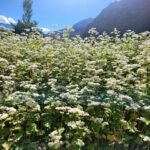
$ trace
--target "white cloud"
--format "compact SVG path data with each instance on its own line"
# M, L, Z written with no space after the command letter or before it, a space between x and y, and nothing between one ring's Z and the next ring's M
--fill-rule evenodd
M5 17L0 15L0 23L3 23L10 24L7 18Z
M45 34L46 31L46 33L51 31L51 30L47 28L39 28L42 29L42 30Z
M15 24L17 22L12 18L8 18L8 21L11 23Z
M9 24L13 23L13 24L17 22L12 18L8 18L4 16L0 15L0 23Z

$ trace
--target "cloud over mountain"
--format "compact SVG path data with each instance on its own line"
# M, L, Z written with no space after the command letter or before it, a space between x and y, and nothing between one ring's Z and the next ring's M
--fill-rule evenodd
M50 29L46 28L39 28L45 33L51 32L50 31Z
M0 23L7 24L11 24L11 23L15 24L16 22L13 18L9 18L5 16L1 15L0 16Z

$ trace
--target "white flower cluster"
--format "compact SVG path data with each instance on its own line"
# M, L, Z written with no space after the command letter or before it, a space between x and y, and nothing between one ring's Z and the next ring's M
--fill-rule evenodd
M67 126L72 127L70 128L74 129L84 126L85 123L84 122L79 120L80 121L71 121L67 123Z
M56 110L63 111L61 112L66 112L68 115L73 114L81 116L89 116L89 114L88 113L84 111L79 109L80 108L74 108L66 106L67 107L56 107Z

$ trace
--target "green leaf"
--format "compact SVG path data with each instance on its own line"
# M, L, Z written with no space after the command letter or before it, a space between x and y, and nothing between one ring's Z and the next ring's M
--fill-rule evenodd
M23 136L23 132L19 132L21 133L15 134L15 136L13 138L14 141L16 142L20 140Z
M33 133L37 133L38 132L37 125L35 123L31 123L33 124L30 124L26 131L26 134L29 135Z
M48 121L43 123L44 127L48 128L49 130L51 127L52 122Z

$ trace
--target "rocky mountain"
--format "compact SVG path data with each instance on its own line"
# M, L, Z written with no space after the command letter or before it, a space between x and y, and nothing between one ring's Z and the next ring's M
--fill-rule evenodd
M93 21L85 30L83 36L86 36L89 29L95 27L100 34L105 31L108 33L110 33L115 27L123 33L127 30L132 30L138 33L141 32L149 30L150 32L150 0L119 0L121 1L117 1L111 4L102 11Z
M82 20L75 24L74 24L72 28L75 30L72 34L75 35L82 35L85 31L85 30L90 23L93 23L91 22L95 19L93 18L89 18Z
M12 27L12 25L11 24L1 23L0 22L0 26L6 28L7 29L11 29Z

